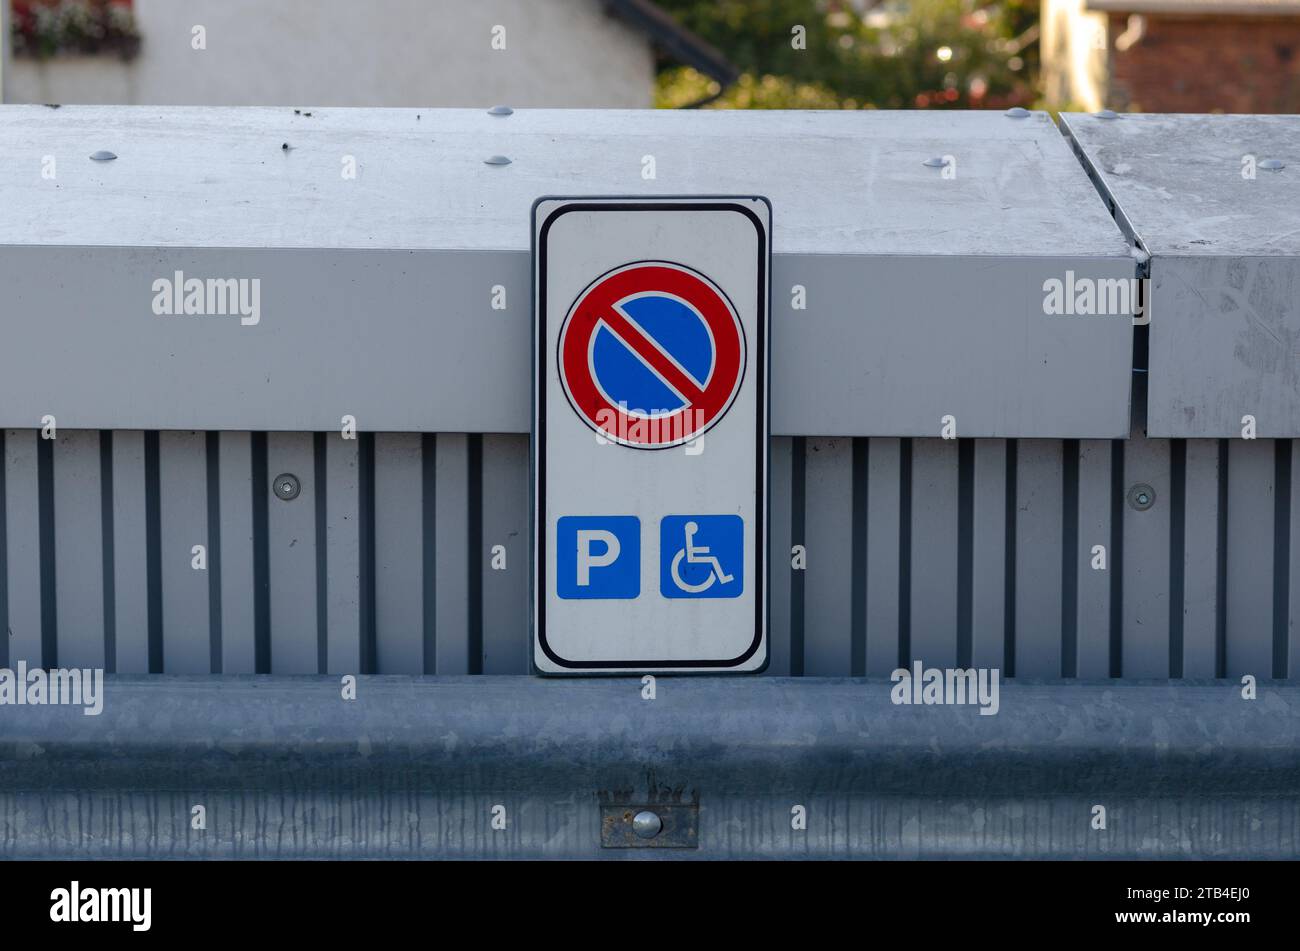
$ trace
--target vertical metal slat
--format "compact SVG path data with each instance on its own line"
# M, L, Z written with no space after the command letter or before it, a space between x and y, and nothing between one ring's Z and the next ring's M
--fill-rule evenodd
M1111 551L1112 465L1112 444L1105 440L1084 440L1079 443L1078 486L1076 648L1075 665L1076 676L1082 679L1106 678L1109 671L1112 560L1115 554ZM1094 568L1094 549L1102 545L1105 568Z
M900 570L900 531L901 442L898 438L870 438L868 453L867 539L866 624L866 668L868 676L887 676L899 666L900 607L899 602Z
M1002 668L1006 630L1006 487L1007 442L999 439L979 439L975 441L973 469L972 571L972 664L977 667Z
M256 672L256 637L253 516L252 453L251 435L246 432L222 432L219 437L218 495L221 520L221 672L229 674L250 674Z
M1215 440L1187 440L1186 445L1183 586L1183 676L1189 678L1216 677L1219 555L1219 495L1221 474L1219 470L1219 443Z
M1041 439L1022 439L1017 442L1016 583L1016 638L1015 675L1022 677L1059 677L1061 672L1062 631L1061 627L1062 565L1063 448L1061 441Z
M1170 567L1170 539L1172 484L1169 440L1134 439L1125 442L1124 474L1123 535L1123 672L1126 677L1169 677ZM1137 510L1126 495L1132 487L1149 484L1155 491L1154 502L1147 510Z
M43 664L40 562L39 483L37 453L39 430L7 430L5 441L5 477L7 532L7 567L9 663L12 668L22 660L29 665Z
M186 431L159 433L160 512L163 654L165 674L201 674L210 672L210 619L209 584L207 570L195 570L193 546L208 546L206 445L204 433Z
M913 441L911 513L912 518L911 627L911 661L919 660L928 667L953 667L957 661L958 597L958 573L959 445L956 440L918 439Z
M483 440L483 528L479 567L482 573L483 649L483 674L521 674L529 670L528 577L529 542L528 531L528 438L516 435L484 435ZM492 566L503 556L499 549L504 549L505 568L500 570Z
M359 517L359 440L344 439L340 433L326 433L326 526L325 533L327 584L327 672L334 674L356 674L360 668L361 638L360 565L361 540Z
M55 571L57 607L59 622L59 665L65 667L103 667L105 658L103 567L103 523L99 432L90 430L74 431L60 431L53 445Z
M852 440L847 438L808 438L806 442L806 532L807 565L805 577L804 624L804 673L809 676L846 676L850 673L852 581L852 524L847 515L852 509Z
M1228 445L1227 550L1226 554L1227 676L1235 678L1247 673L1263 680L1272 674L1274 529L1275 474L1275 445L1273 440L1231 440Z
M114 596L115 616L116 673L147 674L149 670L148 626L149 622L147 565L148 561L146 522L146 482L144 432L139 431L114 431L112 442L113 496Z
M377 671L386 674L420 674L423 670L423 592L422 505L422 441L419 434L378 433L375 437L375 575Z

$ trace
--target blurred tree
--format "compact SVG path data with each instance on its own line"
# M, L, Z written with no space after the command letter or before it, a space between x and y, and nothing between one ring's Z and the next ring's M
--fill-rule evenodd
M1032 104L1037 95L1038 0L887 0L877 3L872 0L656 0L658 5L716 47L742 71L742 78L709 105L724 108L996 108ZM657 104L662 107L683 107L720 92L716 81L692 69L664 63L658 78Z

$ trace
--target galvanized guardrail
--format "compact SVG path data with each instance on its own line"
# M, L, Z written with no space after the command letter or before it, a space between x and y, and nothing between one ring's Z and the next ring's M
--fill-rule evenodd
M343 700L338 678L114 678L109 679L100 716L84 716L80 707L5 707L0 718L0 856L104 858L537 857L752 857L1279 858L1300 856L1300 686L1260 682L1257 700L1242 700L1240 685L1228 682L1003 682L995 715L981 715L979 706L896 706L888 681L660 678L650 700L637 679L572 682L516 678L360 678L354 700ZM603 848L602 807L605 814L678 809L697 825L695 848Z

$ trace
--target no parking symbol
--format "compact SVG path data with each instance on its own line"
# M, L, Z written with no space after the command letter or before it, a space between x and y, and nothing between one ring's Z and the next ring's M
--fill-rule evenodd
M707 276L684 265L665 261L642 261L621 266L597 278L575 301L560 331L557 365L568 401L583 420L606 439L632 448L659 449L686 443L704 433L726 414L743 382L746 352L743 326L728 298Z

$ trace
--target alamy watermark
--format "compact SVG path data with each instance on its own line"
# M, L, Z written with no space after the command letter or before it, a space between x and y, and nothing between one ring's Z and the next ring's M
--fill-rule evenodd
M944 669L923 667L920 660L914 662L912 669L900 668L893 671L890 679L896 685L891 688L891 701L897 705L955 705L978 704L980 716L996 715L1000 707L1000 671L995 668Z
M703 451L706 414L699 408L690 408L680 411L655 409L648 411L637 408L630 408L626 402L620 400L617 412L609 408L601 408L595 413L597 443L602 446L610 444L664 446L684 445L686 455L697 455Z
M96 717L103 711L103 688L104 670L97 668L58 668L47 670L38 667L29 669L25 661L20 661L16 669L0 668L0 705L60 705L83 706L83 715Z
M1049 316L1131 316L1135 325L1146 325L1150 319L1146 306L1147 279L1133 278L1097 278L1077 276L1073 270L1067 270L1062 278L1049 278L1043 282L1043 313Z
M186 278L183 272L178 269L171 278L158 278L151 284L155 295L152 304L153 314L160 316L239 316L241 325L254 326L260 322L260 278Z
M74 879L68 888L56 888L51 893L50 920L57 923L105 922L130 922L135 932L149 931L151 927L151 888L95 888L83 887Z

